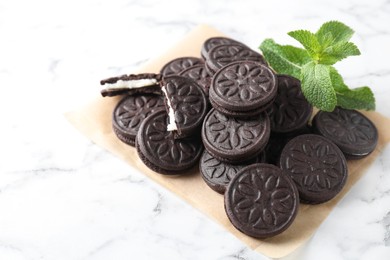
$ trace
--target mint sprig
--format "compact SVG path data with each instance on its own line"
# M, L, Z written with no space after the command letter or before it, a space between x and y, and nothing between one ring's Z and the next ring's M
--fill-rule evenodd
M337 62L342 60L350 56L355 56L360 55L360 51L356 45L349 41L353 35L354 31L349 27L338 21L330 21L323 24L317 32L313 33L307 30L298 30L287 33L288 35L300 42L304 48L300 48L289 45L280 45L271 39L265 39L259 47L268 63L277 73L290 75L301 80L301 86L303 93L308 101L314 106L321 110L328 111L332 111L337 105L347 109L354 109L375 110L375 98L370 88L366 86L349 90L342 77L333 66Z

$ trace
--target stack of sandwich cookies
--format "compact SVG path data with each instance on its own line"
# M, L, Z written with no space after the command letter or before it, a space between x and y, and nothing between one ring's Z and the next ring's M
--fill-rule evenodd
M261 55L244 44L226 37L214 37L205 41L201 50L202 58L190 57L181 57L170 61L162 67L159 74L148 73L124 75L107 79L100 83L106 87L100 92L104 96L125 95L113 111L113 130L120 140L130 145L135 145L141 161L154 172L166 175L176 175L188 173L197 163L204 182L213 190L224 195L224 203L227 216L235 228L248 235L259 238L267 238L281 233L289 227L297 214L299 201L312 204L324 203L337 196L346 183L348 171L345 157L355 159L366 156L374 150L379 137L376 128L368 119L358 112L339 108L330 113L320 111L314 118L312 128L310 124L312 108L301 92L300 81L290 76L276 74L269 68Z
M209 109L207 97L202 88L195 81L190 78L176 75L168 76L150 73L134 74L113 77L100 82L106 87L101 92L102 96L108 96L125 95L113 110L112 123L113 131L120 140L131 146L136 146L139 157L147 167L158 173L169 175L183 174L198 163L203 150L203 145L200 139L200 130L203 120Z
M311 128L309 127L309 123L312 113L313 108L304 96L301 90L301 85L299 80L293 77L286 75L277 75L278 89L276 97L273 103L267 110L267 114L269 115L271 124L271 136L266 148L267 162L273 164L277 165L278 163L281 152L285 144L294 137L303 134L307 134L311 133Z

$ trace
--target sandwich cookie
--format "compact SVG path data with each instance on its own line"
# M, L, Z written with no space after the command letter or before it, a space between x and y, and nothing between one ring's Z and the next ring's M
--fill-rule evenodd
M207 151L215 158L221 161L233 164L238 164L254 158L259 155L266 145L270 135L270 124L268 116L265 112L255 117L241 119L227 116L214 109L211 109L204 120L202 128L202 140Z
M338 107L336 107L333 112L319 111L313 119L313 128L315 132L329 139L337 145L348 159L358 159L369 155L375 148L378 142L378 132L374 124L369 119L359 112L355 110L349 110Z
M312 204L318 204L328 201L336 196L344 186L347 180L348 172L347 163L345 157L339 148L332 142L328 139L319 135L311 134L306 134L295 137L286 144L281 154L279 164L284 173L290 176L296 185L302 202Z
M224 114L235 117L245 117L257 115L266 110L272 103L276 97L278 88L276 76L269 68L259 63L252 61L237 61L229 64L219 70L213 77L209 93L210 103L215 109Z
M290 177L284 174L281 169L273 165L267 164L253 164L242 169L231 181L224 196L224 204L226 213L232 225L245 234L257 238L266 238L274 236L283 232L291 225L297 214L299 205L299 196L296 188Z
M145 165L152 170L158 173L166 175L175 175L184 173L197 164L204 148L199 138L195 137L191 138L175 139L173 132L167 130L168 116L164 108L153 113L144 120L140 126L136 139L136 147L138 155Z
M167 131L173 131L177 138L181 138L193 135L198 133L202 125L204 117L205 117L208 111L208 100L203 90L196 82L188 78L181 76L169 76L163 78L161 82L161 88L165 98L165 102L169 118L169 123L167 126Z
M114 132L120 140L129 145L134 146L135 144L135 139L139 128L142 121L152 113L159 109L163 109L165 107L163 97L159 95L147 94L136 94L134 95L126 96L118 103L113 112L112 119L112 125Z

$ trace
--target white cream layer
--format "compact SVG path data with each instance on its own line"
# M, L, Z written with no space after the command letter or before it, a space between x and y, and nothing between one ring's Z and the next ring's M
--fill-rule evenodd
M130 80L126 81L122 80L118 80L117 82L113 83L105 83L104 85L106 89L123 89L125 88L132 89L145 87L155 85L157 84L157 80L152 78L153 79L146 79Z
M169 100L167 93L165 85L164 87L163 85L161 89L165 96L167 100L168 110L168 114L169 122L167 126L167 131L174 131L178 130L175 120L174 111L172 107L170 99Z

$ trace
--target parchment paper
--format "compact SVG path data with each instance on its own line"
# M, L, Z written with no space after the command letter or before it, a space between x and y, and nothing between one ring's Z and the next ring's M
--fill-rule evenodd
M390 139L390 120L376 112L365 113L377 126L379 133L379 144L373 153L364 159L348 162L349 176L347 184L338 196L327 203L313 206L301 204L298 215L293 223L285 232L270 239L254 239L239 232L230 223L225 213L223 203L223 196L213 191L205 184L200 175L197 167L191 170L190 174L178 177L168 177L157 174L147 168L140 160L135 149L123 143L116 137L111 128L112 112L120 97L102 98L99 93L100 89L97 82L90 82L97 85L96 93L92 93L91 96L97 96L92 101L83 107L67 113L66 117L77 129L90 139L136 168L152 179L173 192L223 226L251 248L269 257L276 258L286 256L308 240L338 202L362 176ZM195 56L200 57L201 46L205 39L214 36L223 36L220 32L205 25L200 25L163 55L151 60L137 71L128 73L147 72L158 72L165 63L174 58L182 56Z

